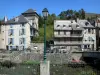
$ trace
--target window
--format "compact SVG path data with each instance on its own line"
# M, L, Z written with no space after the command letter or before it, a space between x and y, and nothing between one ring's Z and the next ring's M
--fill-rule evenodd
M92 34L94 34L94 29L92 29Z
M58 38L57 41L60 42L60 38Z
M87 47L87 45L84 45L85 50Z
M73 21L70 22L73 23Z
M14 34L14 30L12 29L10 29L8 33L10 37L11 36Z
M14 44L14 38L9 38L8 41L9 44Z
M66 27L66 25L63 25L63 27Z
M68 26L71 27L71 25Z
M19 29L19 35L25 35L25 29L21 29L20 31Z
M12 46L10 46L10 50L12 50Z
M91 45L87 45L88 49L90 46Z
M34 25L34 23L31 24Z
M25 38L20 38L19 41L20 44L25 44Z
M22 35L26 34L25 33L25 29L22 29Z
M58 35L60 35L60 31L58 31Z
M10 25L10 28L13 28L13 25Z
M88 29L88 33L92 32L90 31L92 30Z
M25 24L23 22L22 27L25 27Z
M64 42L66 42L66 38L64 38Z
M79 28L79 25L76 25L77 28Z
M64 35L66 35L66 31L64 31Z
M25 38L22 38L23 42L24 45L25 43Z
M85 22L86 27L89 23L87 22Z
M60 25L57 25L58 28Z

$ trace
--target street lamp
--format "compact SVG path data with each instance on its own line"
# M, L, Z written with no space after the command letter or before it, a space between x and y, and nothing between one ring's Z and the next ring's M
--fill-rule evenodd
M44 58L43 58L45 62L46 58L46 21L48 16L48 12L47 8L44 8L42 12L44 19Z

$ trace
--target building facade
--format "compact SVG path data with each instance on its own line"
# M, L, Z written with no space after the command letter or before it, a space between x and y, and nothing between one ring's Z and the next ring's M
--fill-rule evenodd
M76 49L81 50L82 41L83 37L83 28L81 27L80 26L75 20L55 20L54 23L54 43L55 47L58 47L58 49L62 48L60 49L64 48L67 52L67 50L78 50Z
M1 49L5 49L10 50L15 49L22 50L30 47L30 44L33 38L37 36L38 36L38 17L39 19L37 12L32 9L28 9L27 11L21 14L21 15L7 21L5 21L5 25L3 25L1 26L1 30L2 34L1 32L2 38L1 37L2 41L1 46L2 44Z
M59 49L62 50L60 49L68 51L68 50L72 51L70 50L75 51L92 51L96 50L96 33L95 26L91 25L91 23L86 20L82 20L76 19L78 20L55 20L54 23L54 46Z
M96 49L96 33L95 26L90 23L89 21L85 20L80 20L76 21L83 27L81 28L84 28L83 36L83 40L82 51L95 51Z

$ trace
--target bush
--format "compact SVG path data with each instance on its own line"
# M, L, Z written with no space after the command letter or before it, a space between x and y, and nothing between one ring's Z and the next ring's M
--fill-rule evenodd
M8 61L1 62L1 66L9 68L15 66L17 64L13 62L6 60Z
M38 61L24 61L22 64L28 65L39 64L41 63Z
M96 75L96 73L91 70L92 71L86 71L88 72L84 71L80 71L82 72L78 74L81 75Z

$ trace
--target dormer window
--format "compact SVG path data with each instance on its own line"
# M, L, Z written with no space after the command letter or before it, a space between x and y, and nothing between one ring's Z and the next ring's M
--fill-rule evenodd
M68 26L71 27L71 25Z
M58 28L60 25L57 25Z
M17 17L13 20L16 22L18 22L19 18Z
M26 24L22 23L22 27L25 27L25 25Z
M79 28L79 25L77 23L76 27Z
M70 22L73 23L73 21Z
M85 22L86 27L88 24L89 26L89 22Z
M63 27L66 27L66 25L63 25Z

